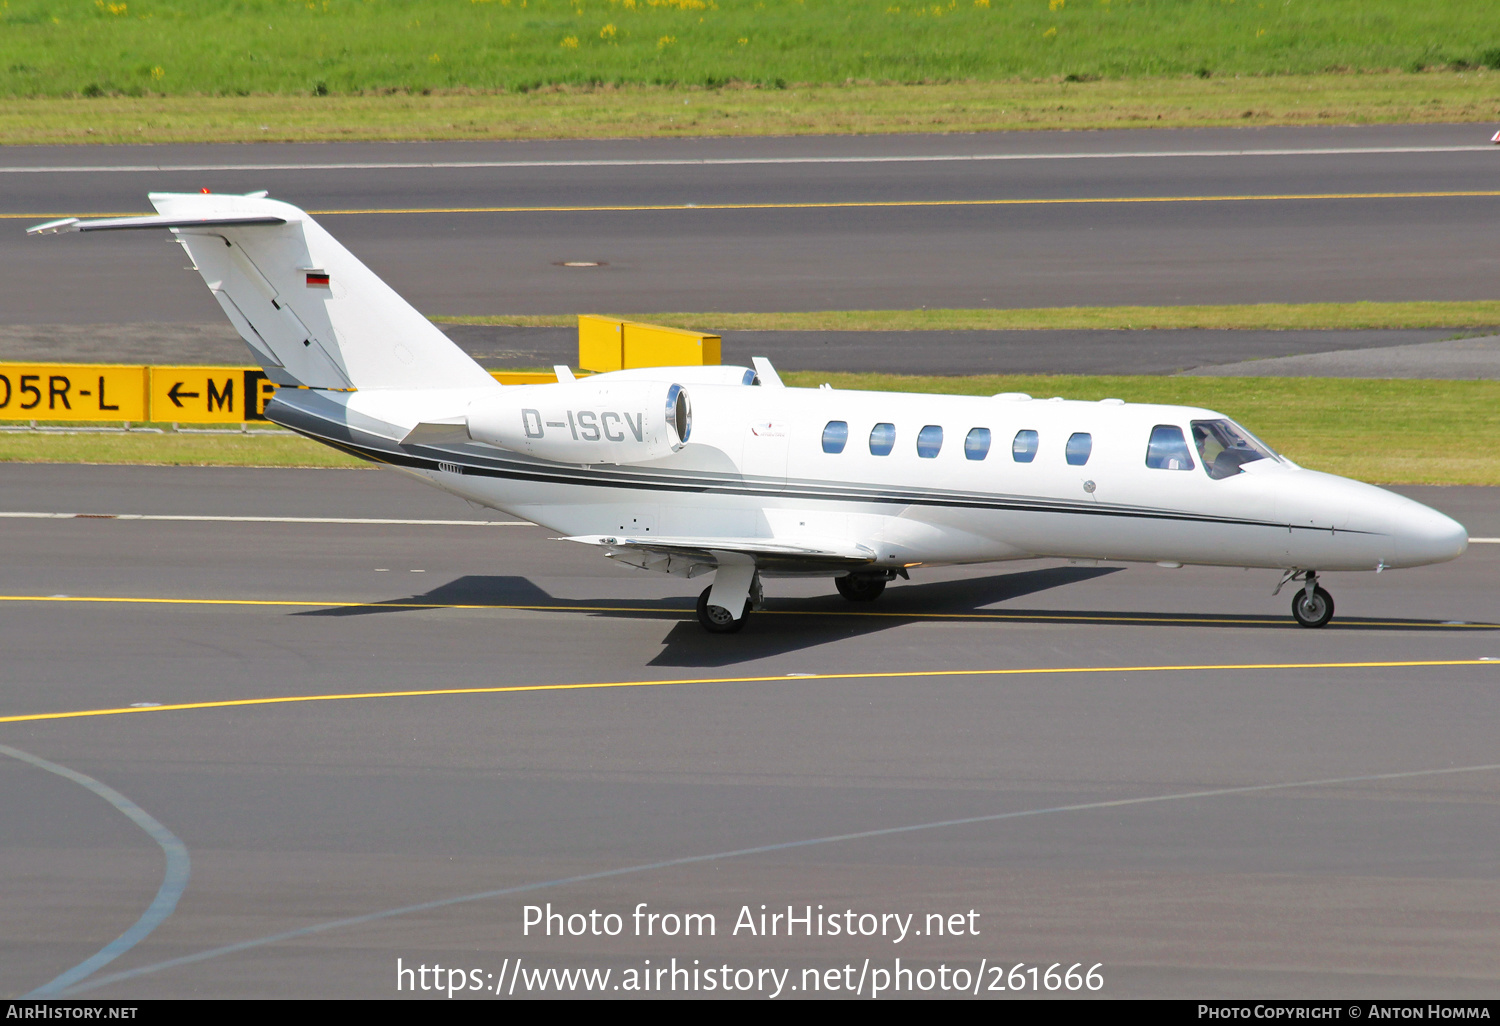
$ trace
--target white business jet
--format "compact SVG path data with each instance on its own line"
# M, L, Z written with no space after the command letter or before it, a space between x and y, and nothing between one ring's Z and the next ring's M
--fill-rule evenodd
M406 471L446 491L546 527L623 563L689 578L715 573L698 600L699 621L712 633L736 632L762 600L761 577L825 576L852 602L873 601L889 581L919 567L1047 557L1274 569L1295 588L1292 615L1306 628L1326 625L1335 610L1319 572L1409 567L1452 560L1468 546L1465 527L1428 507L1376 487L1299 467L1222 414L1194 407L1038 399L1015 393L978 397L787 388L764 358L739 367L651 367L576 378L560 367L556 383L503 387L300 209L259 194L158 194L149 196L159 216L54 221L30 232L170 229L278 390L264 414L278 424L358 457Z

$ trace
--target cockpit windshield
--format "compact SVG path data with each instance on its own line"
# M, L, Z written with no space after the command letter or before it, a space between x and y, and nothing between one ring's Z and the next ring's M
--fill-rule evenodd
M1277 460L1276 454L1238 425L1227 419L1213 420L1196 420L1191 422L1192 434L1204 466L1210 477L1217 480L1238 475L1245 464L1264 459Z

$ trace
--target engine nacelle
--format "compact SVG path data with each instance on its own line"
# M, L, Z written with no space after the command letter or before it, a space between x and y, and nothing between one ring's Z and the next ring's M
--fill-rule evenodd
M578 464L629 464L659 459L683 447L691 431L691 405L683 386L656 381L582 381L508 387L471 405L467 417L467 432L473 440L553 461Z

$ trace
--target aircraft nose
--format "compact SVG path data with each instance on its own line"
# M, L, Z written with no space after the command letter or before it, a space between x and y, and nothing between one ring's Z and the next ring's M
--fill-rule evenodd
M1433 509L1413 502L1411 508L1402 509L1392 532L1394 547L1393 566L1416 566L1452 560L1465 552L1468 544L1468 534L1464 526L1451 518Z

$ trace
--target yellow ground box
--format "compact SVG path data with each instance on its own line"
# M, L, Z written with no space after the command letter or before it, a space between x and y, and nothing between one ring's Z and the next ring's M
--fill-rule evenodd
M276 389L259 368L216 366L150 366L150 419L157 422L205 423L241 423L252 420L262 420L265 403Z
M579 369L603 372L619 370L624 366L623 321L594 315L579 315Z
M719 336L592 315L579 315L579 368L599 372L642 367L696 365L718 365L721 361L721 340Z
M695 365L716 365L720 363L721 340L719 336L685 330L628 322L623 323L623 367L627 369L643 367Z
M0 363L0 420L139 422L148 420L147 391L147 368L137 365Z

